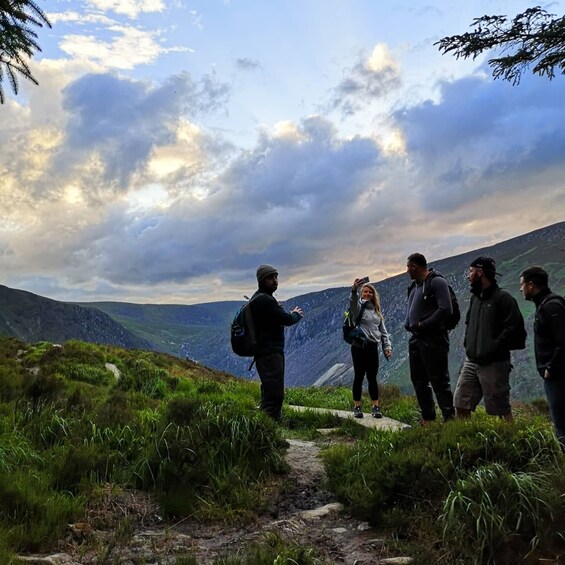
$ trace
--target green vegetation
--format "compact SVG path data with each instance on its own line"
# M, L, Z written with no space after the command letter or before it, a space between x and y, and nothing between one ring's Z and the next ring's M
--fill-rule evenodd
M41 343L29 346L10 338L0 338L0 545L0 553L47 550L61 537L67 524L81 518L95 499L101 485L108 484L121 488L146 490L155 496L166 516L179 518L190 515L203 520L220 518L226 522L251 518L263 503L265 486L271 477L283 471L281 431L269 418L255 409L258 393L258 385L219 374L163 354L126 350L71 341L62 346ZM106 367L107 362L115 365L121 373L119 379Z
M86 521L113 533L108 543L95 549L100 562L113 562L115 549L134 535L136 526L134 516L103 517L103 510L127 492L148 497L167 521L178 522L188 517L206 522L219 520L228 524L250 523L269 507L274 486L287 469L283 459L284 437L320 438L320 428L336 429L324 456L328 476L327 485L356 517L390 533L387 544L413 556L417 563L502 563L537 558L542 548L548 553L565 525L563 501L565 463L547 419L547 404L542 401L516 407L517 423L510 425L479 412L468 421L413 428L400 432L368 430L352 419L342 420L331 414L285 408L281 422L276 424L256 408L260 393L258 383L238 379L165 354L127 350L72 341L58 347L45 342L29 346L11 338L0 338L0 560L8 563L14 553L50 551L65 534L67 524ZM325 563L315 551L270 534L242 553L216 558L219 565L294 563L313 565ZM350 389L342 388L289 389L287 404L350 410ZM381 404L386 415L414 425L419 417L414 398L402 396L396 386L381 386ZM177 564L197 563L192 555L178 556Z
M521 558L539 547L549 548L556 540L565 520L562 494L565 483L563 478L564 458L554 437L546 422L540 417L521 418L511 425L482 414L468 420L415 428L400 432L373 432L353 446L343 445L332 447L324 452L330 487L355 515L378 527L395 529L396 535L415 546L413 553L421 555L422 562L471 563L494 563L511 549ZM429 539L437 539L435 549L430 547Z
M317 407L340 410L351 410L353 405L350 387L309 387L307 388L291 388L286 393L286 402L291 405L296 405L308 407ZM418 424L420 416L415 396L403 396L397 386L379 384L380 405L385 415L396 420L412 425ZM367 410L371 404L368 394L364 392L362 401Z

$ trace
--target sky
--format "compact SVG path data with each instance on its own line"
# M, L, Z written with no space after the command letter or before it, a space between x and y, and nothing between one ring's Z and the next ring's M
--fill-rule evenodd
M17 97L5 85L6 103L0 107L0 283L59 300L189 304L241 298L256 289L255 270L260 263L272 264L279 270L279 299L350 284L356 276L369 276L374 282L405 271L406 257L416 251L425 254L429 262L489 245L565 219L565 76L549 79L526 74L518 86L492 78L484 55L471 62L440 54L434 43L445 36L468 32L474 18L487 14L511 14L540 3L517 0L398 0L390 3L364 0L36 0L53 25L37 31L41 50L29 64L39 86L22 79ZM559 15L565 14L565 0L540 5Z

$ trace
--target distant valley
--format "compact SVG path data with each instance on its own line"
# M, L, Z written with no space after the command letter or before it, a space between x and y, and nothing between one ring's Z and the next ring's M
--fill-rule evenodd
M229 341L229 327L232 317L242 302L230 301L186 306L172 305L147 305L113 302L99 302L79 304L60 303L21 291L0 287L0 333L29 341L46 340L57 342L73 339L151 349L189 358L209 366L244 377L251 376L248 371L250 360L235 356L231 351ZM287 330L287 386L306 386L314 384L350 384L352 377L349 347L341 338L341 325L348 298L349 286L324 290L295 297L287 301L288 307L299 305L306 313L304 321ZM497 262L498 271L502 273L499 284L514 294L527 321L528 333L532 337L533 305L524 301L519 294L518 283L519 273L527 266L540 263L549 271L552 289L565 295L565 221L489 247L433 262L431 266L443 274L454 288L464 313L467 309L469 294L465 273L472 258L482 254L492 256ZM403 330L408 279L404 273L377 283L394 349L393 359L388 363L381 355L380 380L396 384L406 391L411 391L407 359L407 333ZM528 349L513 354L514 369L512 383L514 397L523 399L543 395L542 384L534 369L532 339L528 339ZM464 326L463 320L451 334L450 368L454 384L463 358L462 342Z

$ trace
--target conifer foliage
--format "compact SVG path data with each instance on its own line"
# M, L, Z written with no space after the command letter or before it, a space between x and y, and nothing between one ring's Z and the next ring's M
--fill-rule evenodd
M532 73L553 79L557 71L565 75L565 16L558 17L537 6L528 9L512 18L504 15L486 15L475 19L471 25L473 31L459 35L445 37L436 43L443 54L451 53L457 58L474 59L483 52L496 49L501 52L501 56L489 58L488 63L492 67L494 79L501 78L515 84L519 83L523 72L532 67Z
M21 75L35 84L39 84L31 73L27 60L31 58L35 51L42 51L37 42L37 34L33 28L46 26L51 27L49 20L43 10L32 0L0 0L0 103L4 104L5 98L3 85L7 79L14 93L17 94L19 89L18 75Z

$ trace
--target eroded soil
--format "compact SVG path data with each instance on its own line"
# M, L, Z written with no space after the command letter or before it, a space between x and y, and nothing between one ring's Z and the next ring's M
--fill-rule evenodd
M173 524L164 525L159 516L158 506L145 494L128 492L116 496L109 491L99 508L90 512L85 523L70 525L65 539L60 542L60 553L35 563L84 564L174 564L179 555L194 554L198 563L207 564L222 556L244 555L251 544L265 542L271 531L304 547L315 548L318 557L327 563L361 564L377 564L383 557L389 557L385 540L365 523L353 518L337 504L332 494L324 489L324 468L319 456L319 448L315 442L290 440L286 458L291 470L273 494L271 506L253 523L242 526L203 525L189 519Z

